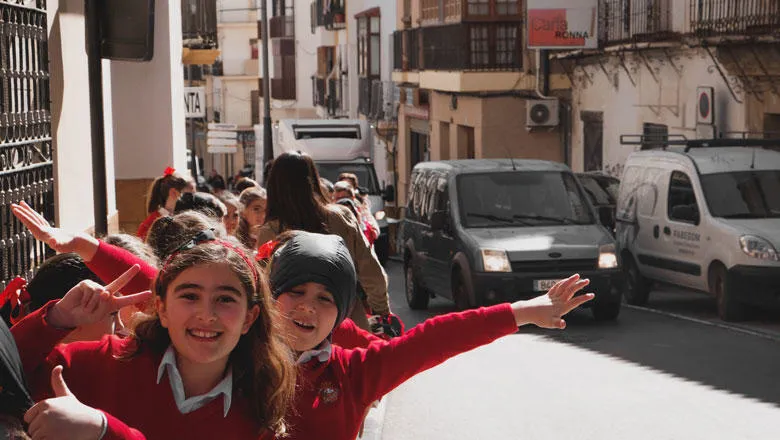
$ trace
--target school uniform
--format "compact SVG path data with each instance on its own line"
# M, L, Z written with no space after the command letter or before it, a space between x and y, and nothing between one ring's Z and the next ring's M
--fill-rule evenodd
M273 434L262 430L252 417L249 401L233 389L230 372L210 393L185 399L180 377L176 368L175 357L171 349L165 353L154 353L145 348L128 361L116 358L132 349L137 342L133 338L122 339L113 335L106 336L100 341L78 342L56 345L70 332L50 326L44 318L55 302L53 301L16 324L11 330L19 347L25 373L30 381L33 397L37 400L53 397L50 385L51 371L57 365L63 365L63 376L69 388L81 402L105 413L107 429L103 439L170 439L175 438L198 439L271 439Z
M430 319L411 329L402 336L386 341L374 341L366 348L346 349L336 345L330 346L330 355L324 362L319 355L306 359L300 367L294 410L288 420L289 432L288 440L316 439L321 440L351 440L356 437L366 412L371 404L413 376L437 365L456 355L489 343L500 337L517 332L516 322L509 303L495 306L440 316Z

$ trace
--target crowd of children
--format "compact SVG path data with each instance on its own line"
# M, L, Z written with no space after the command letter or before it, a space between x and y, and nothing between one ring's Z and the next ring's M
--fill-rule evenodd
M246 178L240 195L224 191L213 196L194 192L190 179L169 168L151 187L148 216L137 232L138 238L122 234L98 238L57 228L22 201L11 210L33 235L59 253L45 262L31 280L14 279L0 296L0 431L19 438L48 439L266 438L355 440L369 405L411 377L454 356L515 332L520 325L532 324L546 328L564 328L563 315L594 297L590 294L576 294L589 283L575 274L536 299L438 316L391 338L365 331L367 315L390 316L386 276L370 246L365 203L356 199L351 175L333 189L345 193L329 197L309 157L297 153L277 158L270 170L268 191ZM349 210L333 203L346 198L352 200Z

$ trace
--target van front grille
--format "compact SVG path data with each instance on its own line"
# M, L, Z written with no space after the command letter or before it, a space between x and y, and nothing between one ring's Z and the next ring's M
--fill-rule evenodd
M512 272L526 272L530 273L547 272L573 272L598 269L598 259L570 259L568 260L553 260L531 261L517 261L511 263Z

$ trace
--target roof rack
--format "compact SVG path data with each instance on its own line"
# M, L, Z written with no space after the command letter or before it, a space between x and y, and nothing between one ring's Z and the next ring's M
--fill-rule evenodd
M621 145L638 145L651 147L665 149L669 146L684 146L686 152L693 148L722 147L780 147L780 138L768 139L750 139L745 137L737 138L688 139L683 135L672 134L670 135L620 135L620 141Z

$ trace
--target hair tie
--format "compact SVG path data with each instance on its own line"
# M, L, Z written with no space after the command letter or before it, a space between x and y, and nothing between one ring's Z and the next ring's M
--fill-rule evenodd
M166 177L173 175L176 171L174 168L169 166L170 167L166 167L163 174L165 178Z
M28 283L24 278L18 277L12 279L0 295L0 309L5 307L6 303L10 303L10 321L12 325L24 318L28 313L29 305L32 299L26 288Z
M257 250L256 256L256 260L259 261L263 260L270 259L274 249L280 242L276 240L270 240L261 246Z
M181 252L192 249L200 244L210 242L215 242L233 251L238 254L251 270L256 285L259 285L260 279L257 268L241 249L235 246L229 242L215 237L214 228L198 232L192 239L184 243L167 257L163 266L162 271L166 270L173 258Z

